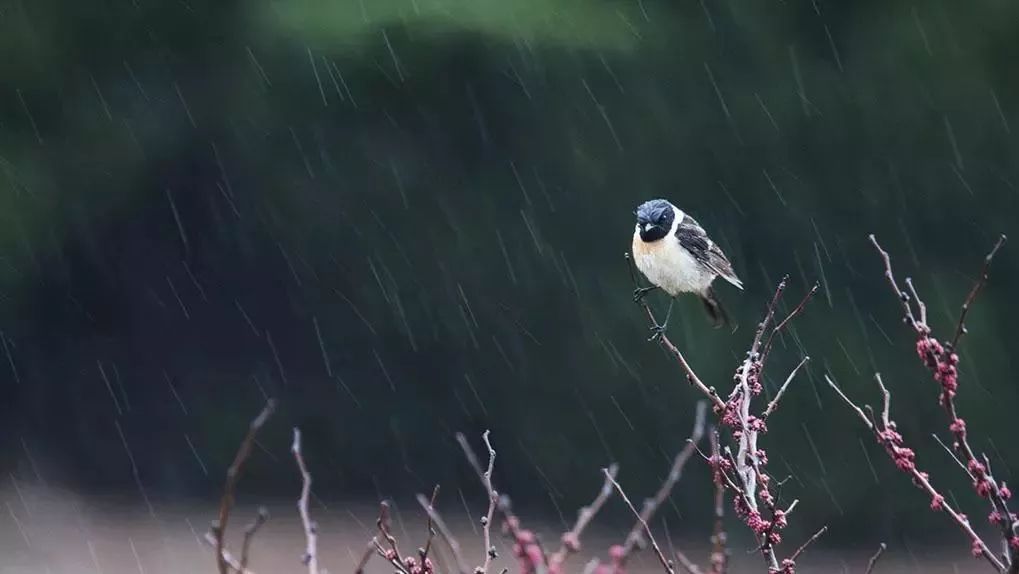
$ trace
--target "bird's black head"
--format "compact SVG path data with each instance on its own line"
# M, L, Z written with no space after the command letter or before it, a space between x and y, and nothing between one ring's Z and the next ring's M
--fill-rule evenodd
M654 199L641 204L636 210L638 231L642 240L648 242L656 241L665 237L670 231L676 216L675 208L667 201L662 199Z

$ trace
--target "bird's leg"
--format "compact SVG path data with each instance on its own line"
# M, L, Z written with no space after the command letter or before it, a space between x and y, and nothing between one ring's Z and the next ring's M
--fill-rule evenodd
M650 292L658 288L657 286L652 286L646 287L638 287L634 290L633 294L633 298L634 302L640 304L645 296Z
M661 339L665 332L668 324L675 299L671 298L665 319L661 324L657 324L651 327L652 334L648 341L656 341Z

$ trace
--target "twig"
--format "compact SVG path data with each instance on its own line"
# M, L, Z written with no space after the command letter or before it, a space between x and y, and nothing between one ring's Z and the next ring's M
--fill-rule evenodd
M721 474L721 470L715 470L713 480L715 487L714 514L715 520L711 540L713 548L710 560L712 574L725 574L727 571L729 555L727 547L727 536L724 526L724 497L725 487ZM712 456L716 461L720 460L721 452L717 430L713 430L709 435Z
M611 475L608 468L603 468L602 470L608 481L612 483L616 490L638 520L642 526L647 537L661 564L669 574L676 574L671 562L663 554L654 537L648 524L644 519L640 512L638 512L617 481Z
M427 523L427 537L426 544L419 552L420 557L423 564L428 557L431 548L432 542L436 532L433 526L433 520L434 508L440 489L440 485L436 484L433 490L432 496L427 506L425 509L428 516Z
M875 553L870 559L867 568L863 574L872 574L877 563L883 554L887 547L887 545L882 542L879 546L878 550Z
M572 528L561 536L561 547L549 557L549 563L551 567L561 566L569 555L578 552L580 548L580 538L583 532L594 517L600 510L613 491L611 480L607 477L595 499L588 505L581 508L578 514L578 519ZM618 472L618 465L614 463L608 467L608 476L614 479Z
M246 570L248 562L251 542L255 534L264 524L269 519L269 511L264 507L260 507L254 520L245 528L240 563L241 570Z
M384 501L380 503L379 515L376 521L377 528L390 547L391 552L387 552L382 548L380 542L378 545L380 555L384 557L399 568L403 570L405 562L398 548L396 538L392 535L391 531L389 511L390 506L388 502Z
M787 389L801 368L810 360L810 356L805 356L800 362L792 371L773 399L769 403L766 409L762 415L762 418L766 419L777 409L779 402L784 395Z
M250 423L248 431L239 448L231 465L228 469L217 521L211 525L211 532L214 538L217 557L217 563L220 574L228 574L230 566L224 546L225 532L230 514L235 500L235 490L244 466L251 454L257 434L275 410L276 404L275 399L269 399L260 414Z
M958 367L959 359L956 351L959 340L966 331L965 319L975 298L986 283L989 275L989 267L995 255L1005 243L1005 236L1001 235L984 260L980 276L972 288L963 304L953 340L942 344L932 336L931 328L926 324L926 308L911 281L906 281L920 310L920 321L916 320L909 302L910 296L899 291L892 272L890 256L880 246L872 234L871 240L883 259L886 276L901 299L907 318L917 336L917 350L925 366L941 386L939 401L948 418L949 428L954 438L953 448L961 459L978 495L989 500L992 510L989 519L999 527L1002 539L1002 552L1010 574L1019 574L1019 552L1014 552L1012 546L1019 542L1019 522L1013 520L1008 504L1008 496L992 474L986 461L981 462L969 443L966 422L959 416L955 400L958 388Z
M495 555L494 548L491 543L491 525L498 500L498 494L492 485L492 476L496 456L496 452L492 446L490 440L490 431L486 430L483 434L483 439L488 450L489 458L487 470L483 473L483 480L488 494L489 504L486 517L482 524L484 544L484 559L481 568L481 574L487 574L491 562Z
M960 315L954 336L951 343L951 348L956 349L961 336L967 332L965 324L965 320L971 305L979 293L986 284L989 277L989 269L994 257L1007 240L1006 234L1001 234L992 249L985 257L978 280L971 289L962 306Z
M469 571L461 551L459 543L445 524L443 520L434 507L423 494L417 494L417 500L428 515L430 520L435 526L439 533L441 538L445 541L453 556L460 574L467 574Z
M663 332L659 340L662 346L675 357L680 364L685 373L688 381L711 401L713 406L717 409L724 409L725 403L718 395L714 388L709 387L699 378L682 353ZM642 298L639 302L650 320L653 324L658 325L657 321L649 305ZM635 286L639 287L633 268L633 263L629 253L625 254Z
M825 525L818 531L809 538L790 556L789 560L795 562L808 546L814 542L824 534L825 534L829 526Z
M308 566L308 574L319 574L316 543L317 543L317 524L311 520L308 506L312 481L312 477L306 466L301 449L301 435L299 429L295 427L293 431L293 441L291 449L302 477L302 488L300 497L297 504L306 538L306 550L301 562Z
M913 462L914 452L902 444L902 438L895 429L894 423L888 419L887 410L890 395L878 376L877 380L882 389L886 407L882 415L882 428L875 425L857 405L842 392L826 373L825 379L843 400L853 409L868 428L873 431L879 443L884 447L899 469L910 475L917 487L927 492L931 496L933 509L943 509L970 539L974 548L974 554L978 551L990 564L1000 572L1005 572L1005 567L974 530L966 517L955 510L935 488L931 483L927 474L917 469Z
M227 572L234 572L240 574L256 574L252 571L242 567L240 560L234 557L229 551L224 549L219 557L227 564ZM204 534L204 540L214 551L217 547L218 543L214 533L210 531Z
M371 558L376 552L376 539L373 539L369 541L364 552L355 567L354 574L364 574L364 570Z
M653 497L645 501L638 516L638 522L634 525L623 544L623 555L624 559L640 544L642 531L646 529L641 526L650 522L660 506L664 503L681 477L686 464L695 451L697 444L703 439L707 406L706 401L698 401L696 408L695 423L689 439L674 459L672 466L667 476Z

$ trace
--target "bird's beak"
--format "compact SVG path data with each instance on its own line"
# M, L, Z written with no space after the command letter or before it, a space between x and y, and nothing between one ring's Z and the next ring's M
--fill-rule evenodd
M651 229L656 227L656 225L651 223L644 223L643 226L643 232L647 232Z

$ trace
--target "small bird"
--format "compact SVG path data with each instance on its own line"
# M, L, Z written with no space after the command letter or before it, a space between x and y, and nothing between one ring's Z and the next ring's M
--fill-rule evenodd
M638 302L649 292L659 287L672 297L665 321L651 329L655 331L654 339L663 333L670 317L674 298L681 293L692 293L699 296L716 328L728 323L728 317L715 295L712 284L718 276L742 291L743 286L726 255L707 235L704 229L688 214L664 199L654 199L641 204L635 211L637 222L632 242L633 258L637 267L653 286L634 290L634 300Z

